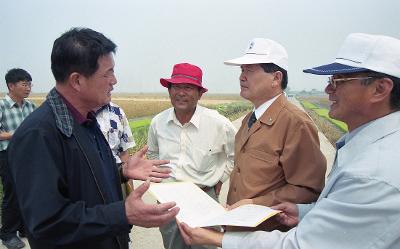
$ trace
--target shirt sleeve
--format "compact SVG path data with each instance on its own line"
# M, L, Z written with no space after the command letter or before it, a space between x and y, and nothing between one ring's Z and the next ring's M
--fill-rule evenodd
M301 220L315 205L315 201L314 203L308 204L297 204L297 206L299 213L299 219Z
M0 105L0 132L4 132L3 121L3 111Z
M293 126L287 133L285 144L279 160L279 163L283 170L285 179L287 183L281 187L267 193L267 195L257 197L253 199L254 203L268 206L285 201L296 203L309 203L317 199L324 186L326 167L326 159L320 150L318 134L316 128L312 122L301 122L298 126Z
M276 230L272 232L255 231L257 232L226 232L223 237L222 245L222 249L275 249L296 249L300 248L284 242L289 242L289 238L292 232L284 233Z
M155 128L156 124L155 125L155 120L153 117L153 120L151 122L148 133L148 138L147 143L148 147L147 156L149 159L159 159L159 150L157 137L157 133Z
M221 179L222 182L225 182L229 177L233 169L234 165L234 149L235 139L236 129L232 123L227 118L227 123L225 127L226 133L226 142L224 146L224 150L226 155L227 155L227 158L223 175Z
M121 151L125 151L136 146L129 123L125 114L121 107L120 109L121 115L122 116L121 120L122 130L120 141L120 145Z
M349 176L344 174L335 181L328 196L318 201L312 209L306 214L297 227L285 233L277 231L269 232L237 233L231 232L224 235L222 244L224 249L232 248L243 249L257 248L274 249L289 249L322 248L326 249L349 248L397 248L399 244L398 239L398 232L400 228L400 215L398 211L400 204L400 194L398 189L384 182L368 177Z

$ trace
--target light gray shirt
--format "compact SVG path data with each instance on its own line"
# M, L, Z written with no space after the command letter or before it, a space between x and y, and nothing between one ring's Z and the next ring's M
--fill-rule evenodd
M316 203L305 205L299 205L301 221L298 226L285 233L277 231L269 232L239 233L229 232L224 235L222 248L227 249L265 248L272 249L313 249L317 248L330 249L354 249L358 248L369 249L400 249L400 169L399 165L400 159L399 149L400 145L400 112L396 112L371 122L366 125L353 136L346 140L346 144L338 151L337 160L337 169L331 174L325 187Z

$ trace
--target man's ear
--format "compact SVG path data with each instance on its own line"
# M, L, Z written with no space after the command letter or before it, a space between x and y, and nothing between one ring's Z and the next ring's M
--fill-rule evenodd
M70 74L68 78L68 84L74 89L79 92L81 90L83 78L82 75L76 72L74 72Z
M380 78L382 79L377 79L373 84L374 88L373 89L372 97L371 99L372 103L375 103L383 101L387 98L390 102L390 95L393 88L393 84L394 84L392 80L388 78Z
M7 84L9 91L13 91L15 87L16 84L12 83L7 83Z
M203 91L199 89L199 100L201 98L204 93Z
M281 87L281 83L283 79L283 73L281 71L277 71L273 73L274 76L273 80L272 85L274 88L279 87Z

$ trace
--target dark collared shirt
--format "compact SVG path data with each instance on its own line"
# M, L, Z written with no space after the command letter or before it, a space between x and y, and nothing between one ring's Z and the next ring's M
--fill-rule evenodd
M74 119L88 131L88 137L92 144L95 149L96 147L98 152L101 159L103 172L106 177L104 178L108 180L107 182L109 194L112 198L113 202L118 200L118 193L113 184L116 180L115 169L113 168L115 164L115 159L111 155L109 146L102 133L98 124L95 116L95 112L89 112L85 118L65 97L64 97L57 91L59 95Z

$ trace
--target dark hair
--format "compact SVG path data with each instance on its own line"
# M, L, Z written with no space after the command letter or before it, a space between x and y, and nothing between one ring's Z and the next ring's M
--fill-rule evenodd
M390 101L391 107L397 110L400 110L400 79L396 77L391 76L387 76L393 81L393 88L391 92Z
M286 70L272 63L261 63L260 65L266 73L272 73L278 71L280 71L281 72L283 76L282 77L281 86L282 90L285 90L287 86L288 82L288 75Z
M18 82L23 81L27 81L31 82L32 81L32 77L31 76L26 70L18 68L13 68L6 73L5 78L6 84L9 89L8 84L15 84Z
M51 57L51 68L56 81L61 82L65 81L71 73L76 72L83 74L86 78L92 75L98 70L98 61L99 57L106 55L110 53L115 53L116 49L116 45L102 34L88 28L73 28L66 32L54 41Z

